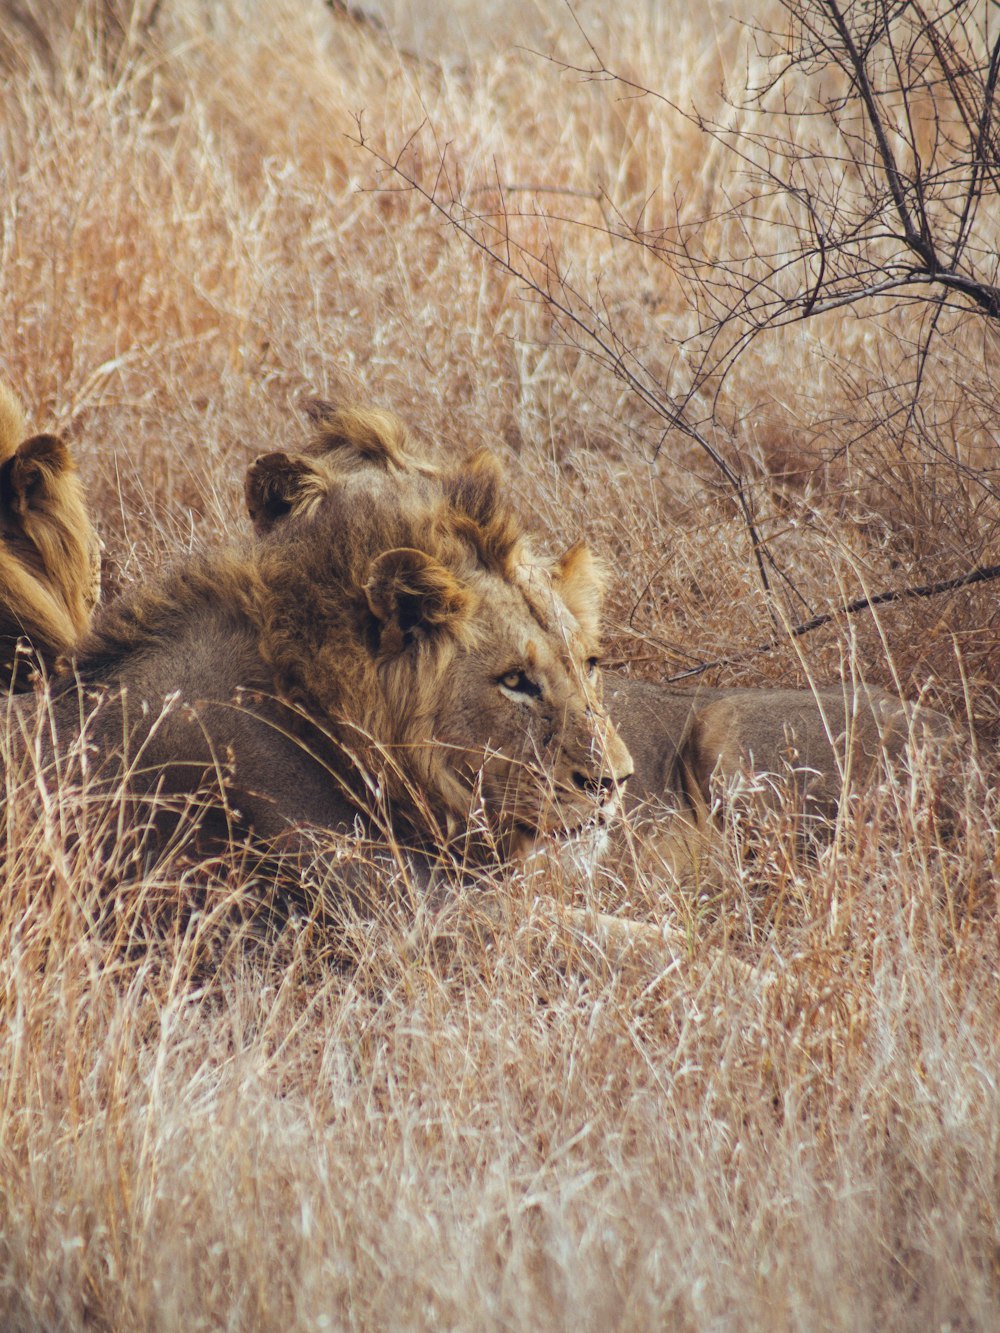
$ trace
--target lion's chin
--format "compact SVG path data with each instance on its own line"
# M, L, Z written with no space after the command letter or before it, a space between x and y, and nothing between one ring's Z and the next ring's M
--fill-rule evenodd
M568 827L564 824L548 830L540 829L522 821L515 822L516 834L521 843L514 854L527 867L534 867L550 861L554 855L564 871L569 874L591 876L608 852L615 809L604 808L577 825Z
M605 817L597 817L583 825L558 841L557 846L560 862L568 873L592 876L608 852L610 845L610 823Z

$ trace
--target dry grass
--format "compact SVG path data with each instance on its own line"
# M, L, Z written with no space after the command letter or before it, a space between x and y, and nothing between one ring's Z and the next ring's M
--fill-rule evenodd
M3 1328L993 1328L1000 1304L1000 1013L996 916L996 599L989 586L832 627L716 677L746 683L834 681L845 671L929 697L978 728L981 756L965 760L949 829L939 819L941 776L926 767L845 807L832 845L804 862L780 813L749 832L728 826L696 881L679 883L642 838L592 887L551 876L546 890L682 926L691 945L656 976L621 978L584 950L567 975L547 953L534 885L511 884L509 922L462 957L442 957L392 899L381 921L352 929L350 967L312 925L270 934L241 919L262 889L239 862L142 872L127 842L108 861L109 810L66 788L39 810L30 762L9 802L0 928L0 1315ZM552 335L543 312L407 194L370 192L389 182L350 140L356 110L379 140L399 146L426 115L426 169L444 141L466 178L606 191L627 216L652 195L659 222L710 211L731 167L663 109L563 75L518 45L580 57L579 36L561 5L497 0L481 39L483 5L385 6L403 56L373 27L313 3L171 0L156 9L63 5L3 6L35 18L9 50L0 110L0 366L39 420L72 439L98 514L112 590L178 552L241 528L240 477L254 454L301 439L301 395L352 396L393 408L444 452L488 441L503 452L518 496L553 546L586 533L615 569L608 652L651 678L762 642L772 632L739 515L691 446L659 432L616 380ZM996 336L957 324L927 370L932 408L919 435L900 435L883 411L909 338L905 317L887 312L868 322L845 316L759 344L726 384L717 419L753 474L762 528L812 608L997 557L997 510L967 478L996 448ZM597 0L579 11L623 68L682 102L708 102L741 49L725 6L637 5L617 21ZM551 242L668 377L668 334L691 318L687 293L640 249L614 247L598 230L549 223ZM756 969L740 983L720 963L736 955ZM579 219L591 203L562 195Z

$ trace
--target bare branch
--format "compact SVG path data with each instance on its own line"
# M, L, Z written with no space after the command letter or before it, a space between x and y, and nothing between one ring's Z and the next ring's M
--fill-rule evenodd
M844 616L849 616L884 605L906 600L931 597L1000 578L1000 564L976 568L955 578L893 590L887 590L872 596L859 597L831 612L819 614L786 630L783 635L749 650L698 664L666 678L666 683L677 683L700 675L714 668L744 663L748 660L777 650L790 638L799 638L827 625Z

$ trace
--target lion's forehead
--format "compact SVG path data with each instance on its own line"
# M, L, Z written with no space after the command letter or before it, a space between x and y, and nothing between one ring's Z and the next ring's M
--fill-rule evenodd
M494 588L481 604L481 616L492 630L496 649L508 652L523 665L540 670L562 668L574 675L589 651L577 622L560 598L550 579L523 580L515 577Z
M584 650L580 625L561 596L549 570L537 564L524 564L515 572L512 582L523 598L535 623L555 641Z

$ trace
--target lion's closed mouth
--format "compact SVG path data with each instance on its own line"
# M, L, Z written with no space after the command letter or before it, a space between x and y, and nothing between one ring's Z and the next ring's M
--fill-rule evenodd
M518 833L535 840L545 839L557 842L567 841L584 836L598 830L606 830L612 821L613 815L605 808L575 824L561 823L551 827L544 828L521 819L515 820L515 827Z

